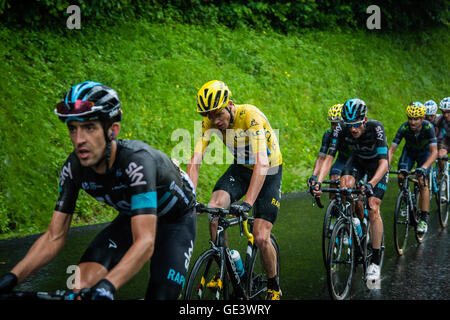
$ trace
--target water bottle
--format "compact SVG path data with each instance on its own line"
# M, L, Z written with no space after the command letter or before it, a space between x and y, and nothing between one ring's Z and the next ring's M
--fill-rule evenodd
M237 273L241 277L243 276L245 271L244 269L242 260L238 251L236 250L231 250L231 257L235 265Z
M362 231L360 221L358 218L354 217L355 218L352 218L353 223L356 230L357 235L361 238L362 236Z

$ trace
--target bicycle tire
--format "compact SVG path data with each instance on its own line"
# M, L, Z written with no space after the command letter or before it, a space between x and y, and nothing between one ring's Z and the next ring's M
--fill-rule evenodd
M247 294L250 300L263 300L265 296L267 289L267 278L266 273L262 265L258 248L254 245L252 249L252 254L246 276L246 282ZM276 264L278 280L280 280L280 252L278 243L274 235L272 233L270 236L270 240L275 250L276 254L277 263Z
M403 255L406 248L409 231L409 206L405 199L404 191L402 189L399 193L396 204L394 215L394 243L396 251L399 256Z
M322 252L323 260L325 268L327 268L328 264L328 249L332 231L332 227L335 223L337 219L334 212L338 211L337 210L336 203L336 199L332 199L327 207L324 217L323 223L322 234ZM334 208L336 208L336 211L333 211Z
M336 222L331 236L328 257L327 279L328 289L330 296L333 300L345 300L349 295L351 290L351 286L355 263L355 259L354 255L355 251L352 241L351 228L349 221L343 219ZM346 266L346 269L340 266Z
M185 300L229 300L229 281L225 266L220 266L222 263L217 251L213 249L209 249L202 253L195 263L190 274L187 284L184 297ZM222 288L218 287L212 288L207 287L207 281L211 281L223 267L224 272L221 280Z
M436 194L436 201L438 209L438 214L441 227L444 228L447 226L449 213L448 196L448 179L443 178L439 183L439 188L437 193Z

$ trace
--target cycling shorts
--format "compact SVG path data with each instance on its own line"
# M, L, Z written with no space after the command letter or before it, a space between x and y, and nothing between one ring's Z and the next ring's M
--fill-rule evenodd
M194 210L190 210L189 213L185 214L174 221L169 223L163 223L158 220L154 251L150 265L150 278L146 293L145 299L154 300L174 300L178 298L186 281L186 276L195 241L196 231L196 214ZM95 262L101 264L109 271L116 266L131 246L133 242L131 226L131 216L123 214L119 214L106 228L97 235L81 258L80 263L87 262Z
M404 147L398 164L398 170L403 169L410 171L413 167L415 163L417 163L417 167L421 167L426 161L430 154L429 148L425 151L419 152L405 148ZM429 167L426 171L426 176L428 177L430 169Z
M282 165L270 168L263 185L253 206L253 218L260 218L270 222L273 224L277 218L281 197ZM238 201L245 195L248 190L253 172L254 171L239 164L232 164L216 183L213 191L222 190L227 192L230 196L231 203Z
M378 167L378 159L370 159L372 160L358 158L360 157L351 156L347 161L344 167L343 171L342 176L346 175L350 175L354 177L358 181L362 180L367 173L367 181L370 181L374 175ZM374 197L382 200L388 184L388 172L386 172L382 179L378 182L376 186L373 186Z

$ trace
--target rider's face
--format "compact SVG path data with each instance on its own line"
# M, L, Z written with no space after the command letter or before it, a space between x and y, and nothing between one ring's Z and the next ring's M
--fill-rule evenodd
M446 122L450 122L450 111L444 111L443 114L443 116Z
M414 118L408 117L408 123L410 127L410 129L414 132L419 131L421 128L422 124L424 120L424 117L416 118Z
M75 149L75 152L82 166L88 167L96 165L104 155L106 146L106 142L101 122L97 120L98 121L88 121L84 122L76 121L71 121L68 123L68 127L72 143Z
M219 129L221 130L225 130L229 127L231 118L230 114L227 110L223 109L219 112L210 112L208 113L208 117L213 124Z

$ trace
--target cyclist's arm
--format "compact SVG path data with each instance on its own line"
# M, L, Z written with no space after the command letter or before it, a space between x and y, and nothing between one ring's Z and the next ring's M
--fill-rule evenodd
M194 153L187 167L187 173L190 178L192 181L195 189L197 189L197 187L199 175L200 168L203 156L203 153L199 152L194 152Z
M156 231L157 216L153 214L141 214L143 215L138 215L131 218L131 223L133 239L133 244L115 267L104 277L111 282L117 290L120 287L133 277L153 255Z
M387 141L383 125L381 123L374 129L377 131L376 140L376 146L378 161L378 167L373 177L368 181L374 188L383 177L389 169L389 158L387 145Z
M11 271L13 273L18 277L18 284L24 280L29 276L34 273L54 259L63 247L66 241L72 218L72 215L64 213L58 211L54 211L50 224L45 233L38 238L31 247L25 256Z
M261 151L256 153L255 154L255 163L252 175L249 186L244 201L248 203L253 206L254 202L255 202L264 183L269 167L269 160L266 151Z
M318 176L321 168L322 167L326 157L323 155L319 155L315 162L313 171L313 175Z
M388 155L388 165L390 166L394 155L396 150L397 150L398 146L399 145L397 145L393 143L392 143L390 147L389 146Z
M436 160L438 155L437 145L435 144L429 146L430 154L428 158L422 166L425 169L427 169L431 167Z
M204 153L206 148L209 144L211 138L212 132L210 129L211 124L209 120L205 118L202 123L202 134L196 143L194 149L193 155L187 167L187 173L194 185L195 189L197 189L200 168Z
M322 182L329 173L331 169L334 158L334 156L329 154L329 155L326 156L321 168L317 179L318 182Z

